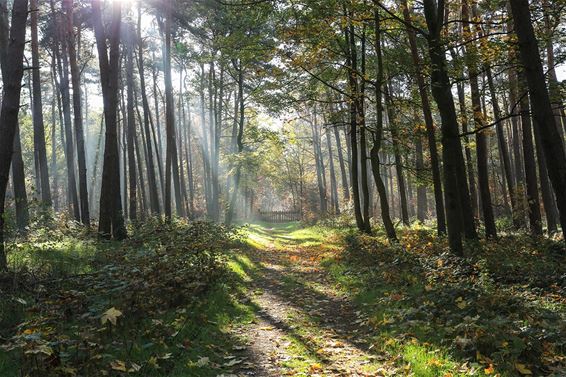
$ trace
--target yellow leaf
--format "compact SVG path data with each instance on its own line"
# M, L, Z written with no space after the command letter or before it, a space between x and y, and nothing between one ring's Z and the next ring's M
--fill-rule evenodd
M428 360L427 364L431 366L440 367L443 365L442 361L439 360L433 357L429 360Z
M109 309L101 316L101 323L104 324L107 322L109 322L116 326L117 322L117 318L121 316L122 316L122 312L115 308L113 307Z
M456 300L456 304L458 308L462 309L466 308L467 304L467 302L463 300L463 298L462 297L458 297Z
M484 370L485 374L493 374L495 370L494 371L494 367L493 364L489 364L488 368L485 368Z
M315 363L310 366L309 371L311 373L322 370L322 365L318 363Z
M111 369L119 371L127 372L127 369L125 364L126 363L120 360L116 360L110 363Z
M519 363L515 363L515 368L520 374L525 375L532 375L532 371L526 367L526 365Z

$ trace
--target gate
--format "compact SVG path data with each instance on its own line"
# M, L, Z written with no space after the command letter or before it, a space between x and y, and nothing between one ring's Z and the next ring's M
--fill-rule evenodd
M269 222L274 223L278 223L294 221L300 221L302 217L300 211L262 211L258 211L258 216L261 221Z

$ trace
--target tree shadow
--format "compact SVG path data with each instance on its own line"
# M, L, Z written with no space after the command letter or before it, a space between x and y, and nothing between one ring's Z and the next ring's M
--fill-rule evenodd
M430 375L463 367L488 370L493 363L495 371L512 375L517 374L517 368L531 368L534 374L548 374L564 369L566 329L566 314L560 301L537 300L530 290L517 288L517 277L510 274L516 263L502 273L497 273L491 259L474 258L466 260L440 254L416 257L400 249L395 251L385 245L381 251L362 252L347 261L335 262L328 268L347 268L339 278L346 278L345 286L356 291L354 297L359 307L370 317L361 325L355 307L350 307L345 313L335 310L349 301L324 293L324 285L334 284L324 279L324 273L318 274L312 265L291 264L289 256L305 252L296 250L270 251L266 259L266 250L251 250L250 257L257 263L264 263L264 275L258 282L264 290L298 311L319 321L311 326L331 329L339 339L356 347L360 352L386 357L401 355L401 363L411 363L419 375ZM321 346L288 326L278 325L279 329L300 341L311 353ZM361 342L353 344L350 340L354 330ZM532 276L526 279L539 285L540 276ZM501 284L506 279L514 284ZM267 230L266 235L277 238Z

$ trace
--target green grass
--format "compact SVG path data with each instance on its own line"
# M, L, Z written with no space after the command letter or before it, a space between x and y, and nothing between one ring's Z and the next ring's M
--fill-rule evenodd
M242 357L241 351L233 348L243 340L233 336L232 329L252 321L257 308L240 299L257 268L251 260L236 249L224 250L223 276L216 280L203 292L198 293L187 302L150 312L148 318L137 315L123 303L119 306L105 297L91 297L88 304L90 309L99 308L103 311L114 305L125 313L117 319L117 326L101 325L100 320L87 321L72 313L66 319L56 320L56 339L75 338L84 331L96 332L96 341L105 347L97 354L92 354L84 357L99 360L98 364L88 363L50 367L42 376L100 375L102 369L110 375L122 375L120 371L112 369L112 365L119 369L123 366L130 371L142 367L135 374L149 376L214 376L230 372L231 367L224 367L228 356ZM60 282L58 288L64 294L80 288L68 283L65 277L80 274L87 279L89 275L110 263L123 263L107 257L112 256L144 254L158 246L156 238L142 239L134 237L123 243L103 241L95 238L80 238L61 236L52 241L46 241L37 237L11 245L9 256L10 267L24 284L28 271L33 271L34 279L43 277ZM6 339L15 334L15 326L25 321L37 321L39 313L31 312L27 310L36 300L24 290L13 291L23 304L13 299L3 300L0 310L1 335ZM29 368L21 363L21 351L6 352L0 348L0 376L13 377L22 375L22 368ZM46 329L42 328L31 335L39 334L41 340ZM101 369L95 369L94 365L102 365ZM38 375L36 370L31 376ZM90 285L87 280L83 284Z
M300 222L278 223L270 223L258 222L260 223L246 224L245 226L248 232L247 242L252 247L258 249L269 247L277 249L288 249L296 247L305 248L319 248L323 250L330 250L334 248L338 245L337 240L335 236L337 231L329 228L318 226L303 226Z

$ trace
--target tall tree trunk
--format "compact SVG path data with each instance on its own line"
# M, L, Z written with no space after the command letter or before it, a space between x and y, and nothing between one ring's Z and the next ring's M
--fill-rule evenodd
M521 71L518 76L519 78L519 93L521 94L520 105L520 111L521 117L524 167L526 182L526 188L528 211L529 224L531 233L535 235L542 235L542 223L540 209L540 204L535 157L534 151L530 105L524 78L523 74Z
M177 216L185 217L183 202L182 204L178 158L176 139L173 91L171 73L171 41L172 9L174 3L170 0L165 3L165 10L164 31L165 43L163 52L164 56L164 76L165 88L166 110L166 158L165 181L165 214L167 218L171 219L171 184L173 183Z
M360 89L356 96L357 114L359 125L360 143L359 147L360 155L360 159L359 163L360 169L360 182L363 199L362 204L362 212L364 224L364 229L366 233L371 233L370 216L369 210L371 201L368 178L367 147L365 109L365 86L366 66L366 31L364 25L361 38L360 65L360 72L355 72L357 81L357 75L361 74L362 79L357 87ZM350 22L350 28L351 46L353 67L357 67L357 52L355 40L356 32L355 34L354 25Z
M387 105L388 123L390 129L392 140L394 155L394 161L398 187L401 212L401 218L404 225L408 226L410 225L408 208L407 193L402 162L402 158L399 143L399 137L394 120L393 106L391 96L392 91L388 82L384 87L385 93L385 101Z
M422 129L418 124L415 128L415 146L416 174L417 196L417 217L418 221L423 222L426 220L428 209L428 203L426 186L425 182L426 178L424 160L422 138ZM415 113L415 123L418 123L418 118Z
M122 26L126 33L125 39L126 55L126 64L127 108L127 123L126 127L127 143L128 172L129 194L129 217L130 221L137 221L137 179L136 172L135 151L136 129L136 125L134 107L134 64L133 59L134 51L134 32L132 25L123 24ZM138 172L141 174L141 170Z
M147 152L147 171L148 183L149 199L152 215L160 215L160 208L158 190L152 143L151 144L152 134L149 128L153 129L153 125L151 121L151 113L149 103L147 96L145 77L145 71L143 54L143 41L141 33L141 23L142 15L141 6L142 2L140 0L138 10L137 34L138 50L138 68L140 83L140 87L143 110L143 124L146 137L145 148Z
M40 185L38 188L41 194L41 200L46 207L51 207L52 203L49 178L47 156L45 140L45 131L44 124L40 72L39 49L38 32L39 4L38 0L31 0L30 6L31 10L31 42L33 73L33 107L34 149L35 159L37 162L36 171L39 176Z
M372 135L373 137L373 145L370 151L371 163L372 170L380 201L380 206L381 216L388 239L392 241L397 241L397 235L391 218L386 189L381 173L380 151L383 134L383 110L382 95L385 83L382 54L381 49L381 24L379 10L374 10L375 34L375 41L374 41L377 59L377 64L376 69L377 77L375 89L376 103L376 116L377 114L376 128Z
M238 130L236 138L237 154L241 154L244 148L243 141L244 132L245 112L244 83L243 63L240 59L239 63L232 61L238 74L238 91L239 107L238 111L239 115ZM238 161L237 164L234 180L234 188L226 211L225 222L228 226L232 223L234 215L236 203L241 177L241 165Z
M200 115L202 135L201 144L201 149L203 160L203 181L205 201L206 201L207 216L210 216L212 211L211 208L212 203L210 181L211 181L210 172L210 156L208 132L206 126L205 96L205 78L204 64L201 64L200 68L201 68L199 92L200 98Z
M421 70L422 64L418 51L415 32L412 28L406 27L409 38L411 53L413 62L417 69L416 77L421 101L427 134L433 182L437 223L437 230L438 234L442 234L446 233L446 223L444 203L442 188L440 168L440 164L438 156L435 130L429 98L427 91L427 87ZM405 0L403 6L404 18L406 22L410 22L410 11Z
M540 177L540 188L547 222L547 226L549 234L557 233L559 219L555 201L548 175L547 163L542 149L540 133L540 127L535 122L534 127L535 148Z
M336 147L338 158L340 170L341 179L343 195L344 195L344 200L348 202L350 201L350 191L348 181L348 177L345 164L342 147L341 138L337 127L334 125L333 130L336 143Z
M331 205L333 209L334 214L340 214L340 210L338 196L337 180L335 171L333 151L331 137L330 133L330 129L327 128L325 132L329 159L329 169L331 189Z
M19 126L18 125L14 141L12 167L12 180L14 192L16 215L16 224L17 228L20 233L25 233L26 229L29 224L29 214L28 201L25 182L24 162L23 161Z
M56 137L57 121L57 113L56 109L59 102L58 100L59 94L55 80L55 58L52 54L51 61L52 68L50 76L51 76L52 91L51 112L51 162L51 172L53 192L52 199L53 197L53 207L56 212L59 210L59 193L58 176L57 153L57 141ZM59 106L59 112L61 110Z
M472 211L475 218L479 217L478 198L475 181L473 163L471 144L467 135L463 137L464 143L464 153L467 172L467 180L469 189ZM457 92L460 111L460 116L462 123L462 131L465 135L469 131L468 126L469 121L466 103L464 83L462 82L457 83ZM456 58L455 53L452 57Z
M99 218L99 232L107 236L112 236L116 239L122 239L127 236L122 209L120 182L119 157L117 131L117 106L118 102L120 47L121 3L117 1L113 3L112 19L108 38L103 25L100 4L100 0L92 0L92 17L98 53L104 109L105 127L105 141L104 160L102 177ZM109 51L107 45L107 38L109 42Z
M2 73L3 91L0 115L0 270L5 270L7 266L7 260L4 245L5 199L9 177L10 166L12 162L13 149L15 137L18 131L18 117L20 106L21 84L23 73L23 62L25 43L26 25L28 13L28 0L14 0L12 11L11 27L8 41L6 33L7 27L5 14L0 14L0 26L1 34L0 51L6 51L5 55L0 55L0 61ZM4 13L5 3L0 5L0 12Z
M69 61L73 91L73 107L75 136L77 149L78 172L79 178L80 216L82 224L89 226L90 224L89 204L88 197L86 162L83 125L80 74L77 59L77 55L75 47L73 12L73 0L64 0L63 4L66 14L67 33L66 34L67 39L66 44L69 57Z
M515 184L513 179L513 175L510 157L506 138L505 138L503 126L505 122L501 120L501 111L499 105L491 70L491 69L486 61L484 66L491 95L492 105L494 115L494 119L497 123L496 130L498 146L502 162L503 172L506 188L511 202L512 216L515 226L519 228L519 224L516 220L517 205L516 190Z
M163 166L163 160L162 158L163 154L161 132L161 117L159 107L158 90L157 83L158 77L157 64L153 64L152 67L153 93L155 112L155 121L154 126L151 130L155 146L156 155L156 159L158 167L159 178L161 194L162 200L164 200L165 192L165 188ZM153 54L153 61L156 62L155 57Z
M66 26L57 14L55 10L54 0L50 1L51 11L55 18L56 22L56 33L58 44L54 47L57 65L59 80L59 89L61 92L61 100L64 122L64 127L65 141L64 145L67 171L67 189L68 197L67 204L71 213L73 214L75 221L80 221L80 208L76 185L74 146L72 132L72 127L69 84L68 61L67 49Z
M320 140L321 142L320 134L318 128L317 116L315 107L314 113L312 115L311 129L313 142L313 152L315 160L316 171L317 177L317 183L319 195L320 207L319 207L321 215L324 216L328 213L328 207L327 190L324 164L322 158L322 154L320 146Z
M465 176L465 167L459 135L459 128L451 88L451 84L448 76L444 49L440 37L441 30L444 23L444 2L438 3L443 6L438 6L435 0L424 0L425 17L429 32L427 39L432 66L431 78L432 92L438 107L442 122L442 135L444 171L444 181L445 197L449 244L452 252L458 255L463 255L462 235L464 232L468 238L476 237L470 198Z
M520 54L530 94L534 116L539 127L542 145L547 164L548 172L555 194L560 216L560 221L563 232L566 228L566 156L563 142L558 131L548 91L546 86L543 68L531 18L528 0L514 0L509 2L512 12L515 31L518 37Z
M488 159L488 148L489 140L487 131L483 129L485 125L485 117L482 109L481 96L479 88L478 71L476 64L478 57L477 48L473 39L476 38L476 34L471 30L469 20L470 10L469 12L468 0L463 0L462 5L462 11L464 34L469 36L473 40L467 45L466 58L466 63L468 68L470 85L471 91L473 116L476 129L476 153L478 173L478 180L479 192L481 199L484 224L487 238L495 238L497 234L491 198L491 192L489 182Z

